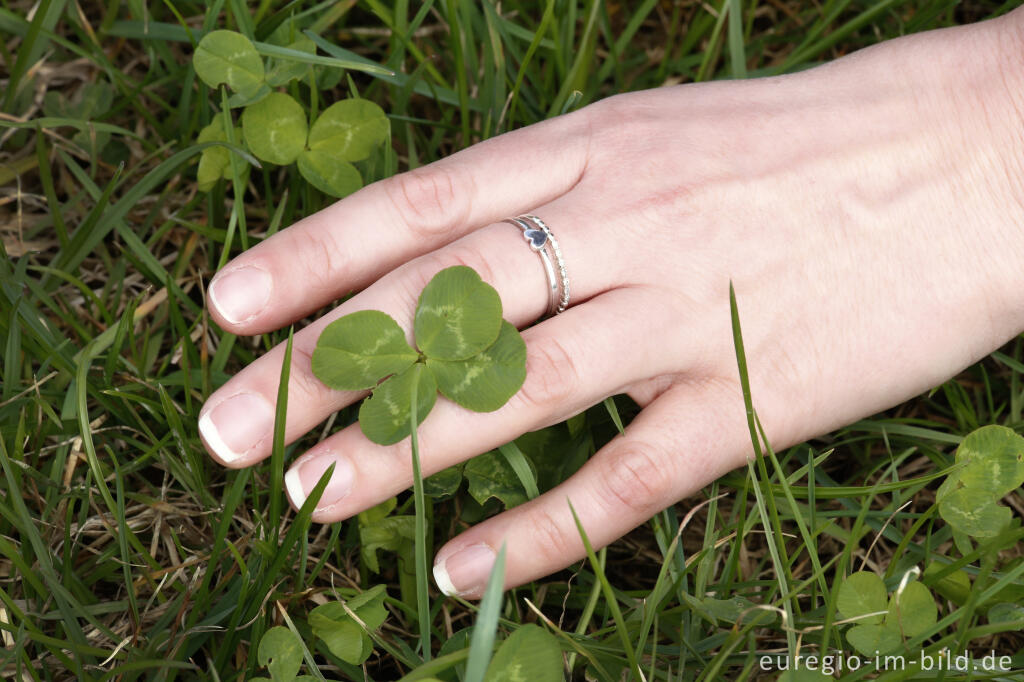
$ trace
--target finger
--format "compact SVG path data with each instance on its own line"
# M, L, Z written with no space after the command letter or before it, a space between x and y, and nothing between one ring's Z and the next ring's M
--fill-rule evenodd
M395 318L403 328L410 329L417 299L424 285L442 268L458 264L471 266L500 293L504 317L519 327L538 317L545 310L547 277L540 259L523 240L521 231L512 225L497 223L472 233L443 248L400 267L313 324L295 334L289 382L285 441L294 441L333 412L361 398L366 392L333 391L320 382L312 372L311 357L323 327L344 314L366 309L381 310ZM225 465L236 467L247 466L269 455L274 417L274 409L284 353L282 344L246 367L210 397L200 414L199 430L209 451ZM575 203L561 200L545 208L549 224L556 230L570 274L574 299L584 300L618 284L615 268L606 265L623 261L612 257L613 240L599 238L598 231L579 228L591 224Z
M635 418L624 434L606 445L566 482L539 497L473 527L444 546L435 557L434 580L445 594L479 598L494 562L497 549L506 545L506 588L519 585L560 570L585 556L584 547L569 506L570 501L595 549L612 542L668 506L741 464L750 449L741 394L734 382L705 384L698 388L678 386L655 400Z
M492 138L430 165L377 182L286 229L238 256L214 277L209 289L211 315L221 327L235 334L256 334L279 328L355 290L360 290L400 264L451 242L474 229L549 202L572 188L583 174L587 155L587 115L581 111Z
M621 289L604 294L524 332L527 349L527 371L524 386L506 405L491 413L474 413L446 400L439 400L418 431L424 477L498 446L528 432L565 419L608 396L619 392L642 372L662 372L679 363L681 352L698 353L696 345L678 353L666 352L661 343L678 325L678 320L639 289ZM354 515L408 488L412 483L410 440L384 448L369 442L355 423L318 444L294 462L285 478L290 501L297 509L332 463L335 470L312 518L319 522L331 522ZM636 337L619 333L623 324L629 324ZM659 343L637 343L637 339L659 339Z

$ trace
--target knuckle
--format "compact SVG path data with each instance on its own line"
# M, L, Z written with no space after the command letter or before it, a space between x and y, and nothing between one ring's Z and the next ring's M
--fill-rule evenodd
M570 542L578 537L574 535L570 536L562 525L546 510L539 509L530 515L531 523L531 536L534 546L542 561L561 565L571 548Z
M340 249L329 232L309 230L297 243L301 251L301 261L303 265L304 288L316 293L334 294L335 282L338 274L344 271L344 250Z
M464 222L468 211L468 198L471 193L460 189L469 181L456 167L438 164L418 168L395 176L385 181L384 188L400 218L416 236L431 238L449 238L458 226Z
M492 284L496 282L494 267L484 256L477 247L460 241L439 251L424 255L409 265L400 278L401 303L413 309L415 308L422 290L438 272L449 267L461 265L473 269L484 281Z
M553 338L527 345L527 364L526 379L520 392L520 399L533 408L544 410L559 409L564 407L576 393L579 382L579 375L573 358L561 341Z
M468 267L476 271L479 276L486 282L495 283L494 271L492 266L477 247L469 245L463 240L448 247L436 260L434 269L429 273L428 280L440 269L459 265Z
M623 443L611 456L602 470L600 488L600 499L604 500L606 505L612 505L620 511L625 508L642 515L655 511L665 506L667 497L671 497L672 487L672 478L668 467L658 461L650 447L641 444Z

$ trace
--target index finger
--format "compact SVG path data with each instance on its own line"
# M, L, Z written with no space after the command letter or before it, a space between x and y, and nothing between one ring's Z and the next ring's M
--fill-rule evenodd
M587 161L589 141L588 113L582 110L483 141L442 160L374 183L280 232L235 258L213 278L209 290L210 310L216 322L228 332L249 335L283 327L353 290L360 290L400 264L446 244L476 228L547 203L571 189L582 177Z

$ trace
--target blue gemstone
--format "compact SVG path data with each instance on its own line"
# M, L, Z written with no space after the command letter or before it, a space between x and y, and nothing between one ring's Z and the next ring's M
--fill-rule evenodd
M543 248L547 241L547 235L543 230L529 229L523 232L524 238L530 242L531 249L538 250Z

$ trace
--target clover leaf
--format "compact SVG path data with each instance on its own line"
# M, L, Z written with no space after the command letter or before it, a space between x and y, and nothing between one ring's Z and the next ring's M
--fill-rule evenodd
M340 159L351 162L366 159L376 146L386 138L389 130L389 123L385 113L379 106L369 100L357 98L350 98L334 103L323 111L311 127L309 132L308 149L328 151Z
M428 356L426 364L436 379L439 390L447 398L468 409L479 412L489 412L501 408L525 381L525 365L522 360L526 354L525 344L515 327L508 322L502 321L501 330L498 337L491 346L464 360L441 360Z
M329 387L339 390L359 390L373 388L382 378L408 369L418 358L417 352L407 344L404 333L395 320L383 312L372 310L366 310L347 315L328 325L322 333L312 356L312 368L316 376Z
M559 682L564 679L562 672L562 653L556 638L546 630L535 624L527 624L520 627L503 642L494 655L487 669L484 679L493 682L513 682L517 680L528 680L532 682Z
M220 178L232 179L232 171L230 159L231 151L226 147L217 145L206 148L201 154L197 172L197 183L199 191L209 191ZM216 116L212 122L201 130L197 138L198 144L215 141L226 142L227 138L224 128L224 122L222 117ZM251 166L246 162L240 163L243 180L247 178ZM241 140L243 130L239 127L234 127L234 140Z
M501 501L507 509L526 502L528 498L522 484L506 458L497 451L489 451L470 460L465 464L464 475L468 483L468 491L478 504L483 505L492 497Z
M342 198L354 192L363 186L362 177L354 165L349 162L339 158L329 151L304 149L298 157L297 162L299 171L306 180L317 189L330 196L337 198Z
M909 639L917 636L927 631L937 623L937 607L934 599L926 586L916 580L905 585L903 589L893 594L890 601L887 619L898 626L904 637Z
M410 548L415 540L415 517L407 515L393 516L389 515L397 506L397 499L393 497L369 509L359 513L357 517L358 523L361 555L368 569L374 573L380 573L381 569L377 554L378 550L397 552Z
M303 657L301 639L287 628L282 626L276 626L269 629L262 637L258 646L257 659L260 665L267 668L274 682L290 682L295 679L301 665Z
M330 651L341 659L353 665L359 665L368 659L373 650L373 643L367 632L377 630L383 623L388 613L384 603L386 594L384 585L378 585L348 600L346 604L338 602L328 602L313 609L310 613L308 621L316 637L323 641ZM361 621L362 626L351 617L350 611Z
M863 655L868 657L881 654L887 654L896 650L901 646L902 642L898 628L890 623L879 625L868 624L855 626L848 631L847 638L850 644Z
M268 64L267 83L271 86L276 87L285 85L291 81L302 77L311 69L310 65L299 61L280 59L271 59ZM312 55L316 53L316 47L312 40L305 36L299 36L295 41L280 45L289 49L308 53Z
M398 442L410 435L411 429L410 421L412 392L416 389L418 418L422 420L431 410L436 400L437 386L432 373L420 363L416 363L401 373L386 380L375 389L370 397L362 403L359 412L359 420L364 434L373 442L383 445L390 445Z
M399 442L411 433L411 407L415 387L418 421L424 420L434 405L437 391L467 409L483 412L499 409L518 391L525 379L526 347L516 328L501 318L502 308L498 293L468 266L453 266L437 273L420 295L414 319L415 340L420 352L409 346L398 323L381 311L360 311L340 318L324 328L312 357L312 371L326 386L344 390L374 389L372 395L360 406L359 419L363 432L372 442L387 445Z
M252 153L262 160L279 165L285 165L294 162L303 150L307 135L307 121L305 113L299 103L289 95L273 91L261 100L247 106L242 115L242 126L246 142Z
M860 571L849 576L840 586L837 601L837 607L844 619L856 619L858 624L878 624L882 622L883 615L886 610L886 591L884 583L875 573Z
M352 193L362 187L362 177L352 162L360 161L368 157L374 148L386 139L389 131L389 122L383 110L373 102L358 98L350 98L333 104L321 113L309 130L307 146L298 157L298 169L305 179L316 188L328 195L340 198Z
M231 176L230 161L230 153L226 148L219 146L211 146L202 151L197 172L197 182L199 191L209 191L219 179L223 177L227 178ZM215 120L201 130L197 138L198 144L214 141L226 141L222 119L218 116Z
M436 275L422 291L417 307L414 326L417 345L429 357L439 360L465 360L490 347L498 339L502 321L502 307L497 292L482 280L476 272L469 267L451 267Z
M226 83L233 91L246 91L258 88L264 82L264 67L262 59L249 39L237 32L225 30L216 30L205 35L198 45L193 57L193 63L196 73L203 82L211 88L215 88L222 83Z
M990 425L979 428L966 436L956 451L955 462L960 466L951 473L939 488L936 497L940 515L954 530L975 538L987 538L997 536L1010 521L1012 514L1009 508L997 503L1000 499L1024 483L1024 437L1004 426Z
M853 574L840 585L836 604L844 619L857 619L857 623L849 629L846 636L850 644L862 654L866 656L889 653L901 647L905 639L911 639L928 631L937 624L937 609L934 599L928 589L921 582L911 581L898 590L886 601L886 588L881 578L870 572L862 571Z

